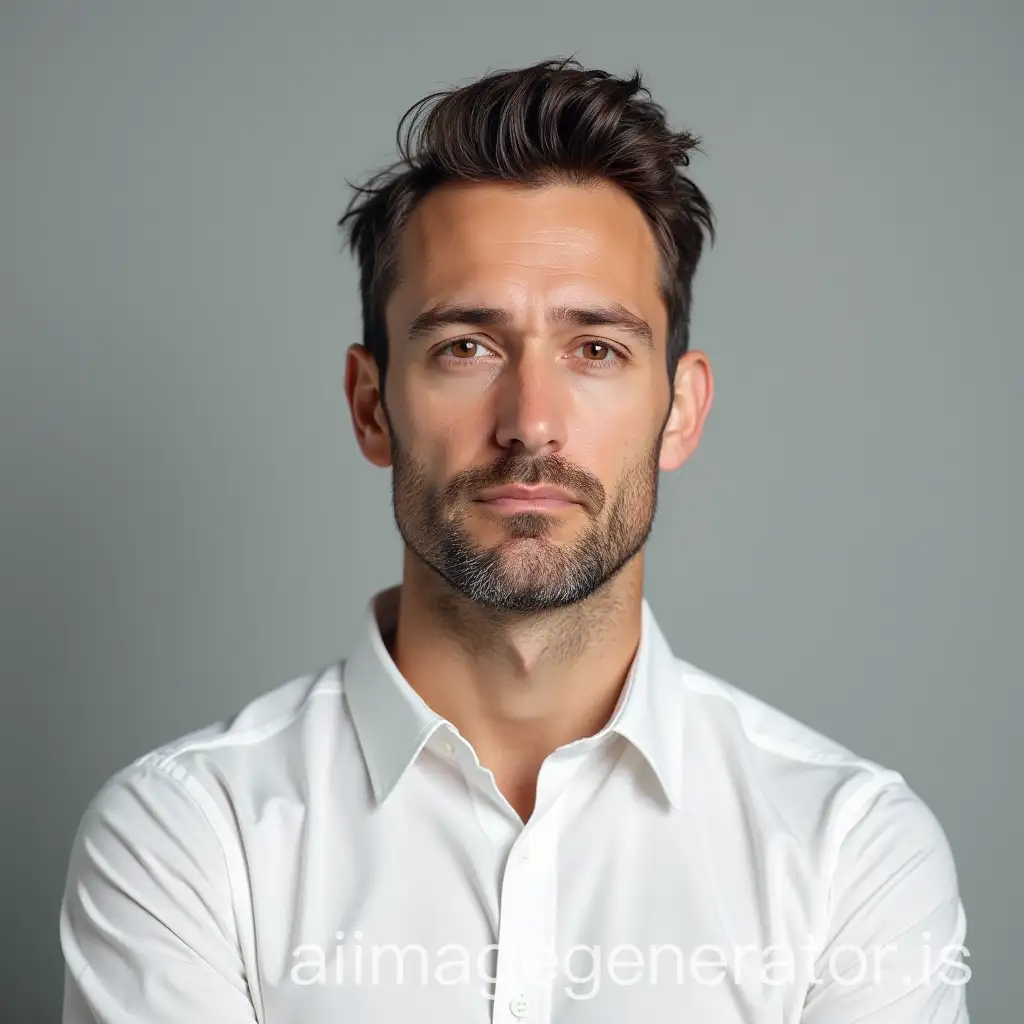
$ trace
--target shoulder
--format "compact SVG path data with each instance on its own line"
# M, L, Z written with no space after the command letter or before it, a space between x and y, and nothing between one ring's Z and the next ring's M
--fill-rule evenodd
M297 731L314 732L336 722L343 689L342 684L344 662L330 664L314 672L296 677L257 697L228 719L203 727L164 744L138 758L133 764L148 764L169 767L176 765L190 767L201 761L241 762L256 756L262 760L267 750L292 741Z
M104 836L108 842L119 836L149 845L188 836L192 843L232 847L240 817L258 817L258 802L301 791L318 761L356 744L348 742L348 719L343 713L343 661L293 679L255 698L231 718L192 731L145 753L110 776L93 797L81 818L77 847Z
M708 810L719 818L730 813L758 831L758 849L775 848L777 864L800 863L803 878L815 892L813 930L828 969L842 972L858 968L849 964L850 951L884 946L894 953L879 982L857 998L884 1000L901 989L904 977L914 977L922 1018L963 998L955 984L943 984L946 973L969 976L960 959L967 928L952 847L936 813L900 772L862 755L746 691L677 658L685 692L686 722L683 745L697 747L702 786L708 778L716 803ZM843 988L823 985L813 997L825 1009ZM921 964L935 964L930 974L921 975Z
M135 1019L128 1008L152 1010L151 986L139 987L139 978L159 972L162 987L179 997L184 1015L203 1014L200 1004L219 1019L249 1019L252 1010L243 962L253 949L252 894L246 832L264 834L260 822L270 822L266 846L280 846L281 794L303 791L324 747L337 749L343 726L340 665L292 680L252 701L231 719L199 729L146 753L108 777L82 814L70 853L60 913L60 941L71 979L92 1006L108 1008L119 1019Z
M349 739L348 719L344 709L344 660L292 679L255 698L233 716L170 741L138 758L126 771L151 769L165 772L192 789L198 781L208 789L238 792L245 790L277 791L301 784L310 764Z
M788 828L807 844L813 843L819 864L828 871L838 870L841 852L883 836L892 856L898 856L897 847L930 851L952 868L946 836L933 811L907 781L901 771L863 755L738 686L678 658L690 724L684 741L700 745L705 755L728 766L732 778L762 805L780 827Z
M697 709L705 723L710 719L717 721L723 733L732 733L732 738L767 756L773 756L796 763L829 765L837 767L845 765L881 769L879 765L857 754L836 740L818 731L798 718L772 705L744 689L682 659L676 658L687 695L688 706Z

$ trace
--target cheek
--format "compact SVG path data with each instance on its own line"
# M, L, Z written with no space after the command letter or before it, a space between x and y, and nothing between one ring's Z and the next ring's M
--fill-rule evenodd
M441 397L424 389L413 388L411 394L402 394L402 412L394 418L405 448L421 469L435 481L449 481L453 475L482 460L480 452L485 447L489 436L485 419L478 407L445 400Z
M571 445L574 450L586 454L591 464L611 469L613 473L625 463L630 461L649 448L654 428L650 425L652 411L649 399L623 395L619 401L595 403L581 402L571 425Z

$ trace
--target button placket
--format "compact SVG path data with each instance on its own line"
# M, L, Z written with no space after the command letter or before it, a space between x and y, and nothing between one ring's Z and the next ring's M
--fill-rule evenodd
M536 976L525 965L533 959L534 951L554 951L555 917L557 894L556 858L558 831L562 816L557 804L539 819L532 818L517 840L507 860L502 882L499 914L497 978L495 993L496 1007L507 1008L508 1016L502 1015L506 1021L546 1024L550 1020L553 977L548 973Z

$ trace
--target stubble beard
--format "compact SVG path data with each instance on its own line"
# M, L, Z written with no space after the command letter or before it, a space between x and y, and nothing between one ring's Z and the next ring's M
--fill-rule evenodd
M650 451L624 471L609 505L606 492L596 480L554 456L533 458L511 455L484 470L461 474L443 489L437 487L392 431L392 502L397 527L408 548L469 601L494 610L536 613L561 608L585 600L607 583L642 549L653 527L658 498L660 435ZM555 517L535 512L512 513L503 517L507 538L490 550L475 543L465 525L473 495L484 487L540 483L563 486L586 496L585 509L566 514L588 516L588 525L571 545L564 546L549 540Z

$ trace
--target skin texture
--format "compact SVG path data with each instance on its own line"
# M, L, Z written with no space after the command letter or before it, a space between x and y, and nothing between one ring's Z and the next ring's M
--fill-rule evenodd
M652 231L632 197L610 182L530 188L504 183L445 184L424 197L399 240L399 280L385 307L390 357L382 396L376 362L360 344L348 348L345 385L358 445L372 464L392 468L394 515L405 545L397 630L385 640L399 670L430 707L457 726L524 823L533 811L539 765L555 748L598 731L612 714L639 642L645 543L654 521L659 472L677 469L696 448L714 393L708 357L691 348L670 380L666 370L667 313L659 291L659 255ZM514 483L546 483L567 488L579 504L546 512L499 512L477 500L484 489ZM651 328L647 341L620 325L557 323L550 312L559 307L606 307L617 304ZM441 304L503 309L505 323L468 318L409 334L415 318Z

